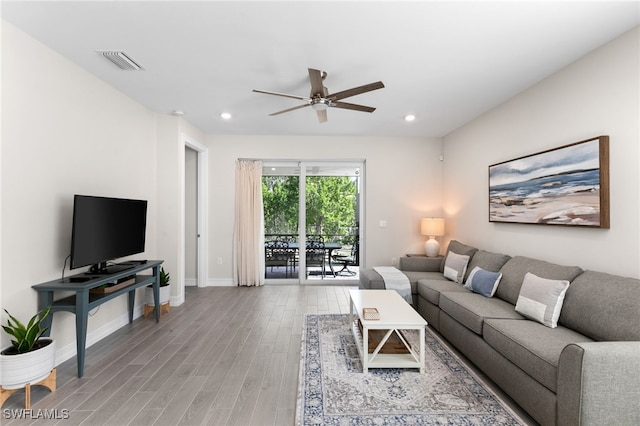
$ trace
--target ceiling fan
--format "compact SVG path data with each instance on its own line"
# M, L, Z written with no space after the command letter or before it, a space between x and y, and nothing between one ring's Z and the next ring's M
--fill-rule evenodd
M332 107L372 113L376 108L340 101L343 99L378 89L384 88L384 84L380 81L331 94L328 93L328 89L323 86L323 81L326 77L327 73L316 69L308 68L311 91L309 97L300 96L268 91L254 89L253 92L273 95L291 98L304 101L304 104L269 114L273 116L311 106L316 112L319 122L322 123L327 121L327 108Z

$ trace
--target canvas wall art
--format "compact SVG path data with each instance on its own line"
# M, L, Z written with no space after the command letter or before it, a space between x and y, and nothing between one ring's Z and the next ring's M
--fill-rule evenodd
M489 166L489 222L500 222L609 228L609 136L601 136L587 140Z

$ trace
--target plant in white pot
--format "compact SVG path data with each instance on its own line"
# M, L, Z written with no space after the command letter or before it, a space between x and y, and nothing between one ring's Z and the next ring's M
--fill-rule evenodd
M162 314L163 307L169 314L170 310L169 304L170 296L170 282L171 278L169 273L166 272L162 266L160 272L159 295L160 314ZM153 292L153 286L150 285L145 288L145 301L144 316L146 317L148 313L153 312L155 306Z
M43 384L53 391L55 390L55 343L53 339L41 336L48 330L41 327L44 320L50 312L51 307L47 307L30 319L26 326L5 309L8 316L7 325L2 326L3 330L12 337L10 346L0 351L0 385L2 389L2 403L12 393L18 389L26 388L26 408L30 407L30 385L37 384Z

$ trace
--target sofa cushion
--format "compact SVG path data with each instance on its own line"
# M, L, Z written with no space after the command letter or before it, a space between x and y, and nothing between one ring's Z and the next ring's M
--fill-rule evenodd
M462 283L464 279L470 257L466 255L461 255L454 252L449 252L445 261L445 265L443 275L448 279L457 283Z
M565 327L560 327L552 329L534 321L522 320L486 319L484 326L483 337L489 345L528 374L553 392L557 392L557 371L561 352L568 344L593 341L587 337Z
M475 267L479 267L487 271L498 272L511 257L508 255L494 253L483 250L478 250L473 256L470 261L468 267L471 272Z
M569 281L565 280L553 280L541 278L531 273L526 273L516 305L515 310L519 313L548 327L555 328L561 311L566 292L569 286Z
M417 294L417 281L424 278L428 278L432 276L441 276L440 272L431 272L409 271L401 271L408 277L411 286L412 294Z
M417 285L417 290L419 295L434 305L439 305L440 301L440 294L445 291L464 292L470 292L461 285L445 279L440 272L437 277L422 279L418 280Z
M582 269L575 266L564 266L522 256L515 256L505 263L500 271L503 276L496 292L496 296L514 305L516 305L522 283L527 272L530 272L542 278L560 280L566 280L570 282L582 273Z
M488 298L466 291L468 292L445 292L441 293L439 306L444 311L463 325L478 335L482 335L483 323L485 319L490 318L515 319L523 320L525 318L514 310L514 306L500 299L494 298Z
M559 324L577 331L597 341L640 341L640 311L638 305L640 298L640 280L592 271L586 271L574 280L567 291L559 320Z
M471 259L477 251L477 248L466 245L456 240L451 240L448 246L447 252L442 260L440 268L440 272L444 273L444 268L448 253L451 251L457 254L469 256ZM466 275L464 278L466 279Z
M493 297L494 294L499 284L502 274L498 272L487 271L479 267L475 267L470 273L464 286L466 288L474 292L482 295L486 297Z

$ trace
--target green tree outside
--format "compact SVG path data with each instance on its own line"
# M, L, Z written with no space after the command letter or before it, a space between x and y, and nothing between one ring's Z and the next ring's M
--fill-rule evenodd
M327 240L333 240L349 243L353 242L354 229L357 225L357 183L356 178L341 176L306 176L306 233L324 235ZM295 176L264 176L262 182L265 225L265 234L297 234L299 177Z
M298 224L298 208L299 176L263 176L262 181L263 207L264 212L265 234L297 234Z

